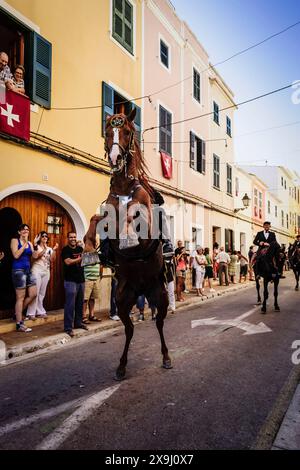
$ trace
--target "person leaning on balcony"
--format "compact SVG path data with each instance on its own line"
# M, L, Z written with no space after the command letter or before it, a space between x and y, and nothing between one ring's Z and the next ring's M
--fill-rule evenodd
M228 254L227 252L226 254L224 247L220 247L220 251L219 253L216 257L216 261L218 262L219 266L219 273L218 271L219 277L219 281L220 287L222 284L222 278L223 272L225 275L225 281L227 286L229 285L228 272L228 266L230 262L230 258Z
M4 83L7 87L7 88L11 89L12 77L13 79L10 69L8 65L9 58L7 54L4 52L0 52L0 82Z
M25 95L25 87L24 80L25 70L23 66L18 64L15 68L13 75L12 81L12 85L11 90L17 93Z

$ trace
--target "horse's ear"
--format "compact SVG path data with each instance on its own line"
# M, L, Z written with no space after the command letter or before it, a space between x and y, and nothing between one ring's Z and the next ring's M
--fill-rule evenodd
M133 122L135 118L136 114L136 107L134 107L127 116L127 120L130 122Z

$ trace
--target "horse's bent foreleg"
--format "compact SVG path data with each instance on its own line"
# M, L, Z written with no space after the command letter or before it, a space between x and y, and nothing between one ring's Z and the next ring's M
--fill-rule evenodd
M95 250L96 246L96 229L98 224L103 217L103 216L98 215L94 215L90 220L90 224L87 232L83 239L85 246L84 251L86 252L90 252Z

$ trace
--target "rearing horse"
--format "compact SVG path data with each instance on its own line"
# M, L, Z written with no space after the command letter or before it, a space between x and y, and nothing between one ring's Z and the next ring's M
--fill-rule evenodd
M280 273L278 269L280 261L280 245L276 242L272 242L267 248L262 248L255 258L255 261L253 267L255 275L256 285L258 297L258 303L262 302L261 301L260 292L260 285L259 280L261 276L264 281L264 295L261 313L266 314L266 304L268 297L268 285L271 280L274 284L274 307L275 311L280 311L280 308L278 304L278 288L280 277Z
M165 285L164 266L161 240L151 238L153 191L148 182L146 168L136 136L133 121L137 110L133 109L129 115L117 114L108 118L106 123L105 142L105 148L112 173L110 192L106 201L106 207L114 210L117 216L115 220L111 221L108 215L108 225L115 230L115 236L109 239L110 249L113 253L115 265L115 277L117 281L116 300L119 316L125 328L126 340L124 350L115 376L116 380L122 380L125 376L129 346L133 335L134 327L129 314L139 295L145 294L150 304L157 306L156 324L160 337L164 368L168 369L172 367L163 332L164 320L167 314L168 302L168 297ZM91 218L89 229L85 237L85 252L94 251L97 224L104 219L100 216L96 215ZM142 236L139 232L139 224L134 224L135 218L142 215L142 221L147 223L147 234ZM125 218L120 216L124 211L125 206Z

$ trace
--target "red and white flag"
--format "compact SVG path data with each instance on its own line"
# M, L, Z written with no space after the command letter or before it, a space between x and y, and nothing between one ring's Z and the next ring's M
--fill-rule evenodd
M0 86L2 90L0 98L0 132L12 135L27 141L30 139L30 102L29 98L9 90L3 90L4 86Z
M164 152L162 151L160 151L161 155L161 161L163 176L168 179L171 179L172 177L172 157Z

